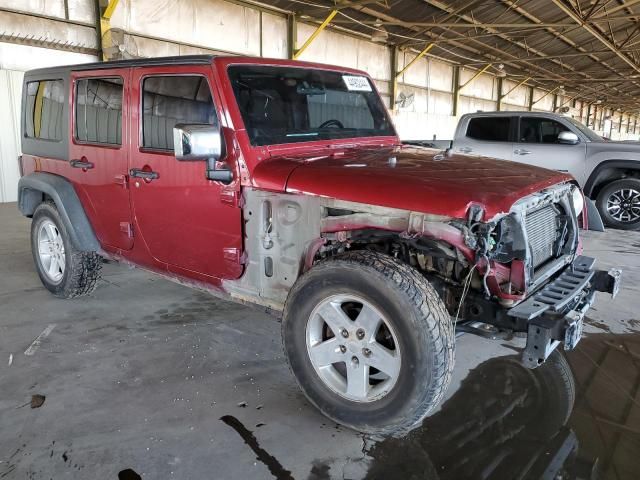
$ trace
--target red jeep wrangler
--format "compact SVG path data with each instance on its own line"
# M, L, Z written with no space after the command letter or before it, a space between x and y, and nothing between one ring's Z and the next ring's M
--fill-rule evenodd
M594 271L594 260L580 255L579 221L585 224L584 198L571 176L521 164L402 145L374 84L364 72L345 68L283 60L234 57L190 56L101 63L36 70L26 73L23 90L21 179L19 185L19 209L32 220L32 252L41 282L54 294L68 299L94 290L103 258L129 263L231 300L261 305L282 316L283 343L293 373L308 399L329 418L360 431L382 433L407 431L441 400L453 370L456 327L470 331L481 321L495 330L528 334L522 361L532 368L542 363L560 342L569 350L580 340L583 316L594 300L595 291L617 292L620 272Z

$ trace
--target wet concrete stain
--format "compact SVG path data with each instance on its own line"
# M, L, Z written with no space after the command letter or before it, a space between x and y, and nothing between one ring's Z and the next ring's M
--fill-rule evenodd
M459 479L546 478L596 478L600 480L640 479L640 428L638 424L640 407L640 334L587 334L573 351L563 354L566 362L551 361L534 370L527 370L519 364L517 356L490 359L471 371L458 390L442 407L440 411L424 421L422 425L403 438L388 438L369 446L367 452L371 460L366 478L380 480L391 478L455 480ZM550 473L544 470L555 464Z
M611 329L610 328L606 323L595 320L588 316L584 316L584 322L589 325L599 329L600 330L607 333L611 333Z
M526 478L545 467L546 446L560 431L570 414L573 402L572 387L563 380L560 366L550 362L535 370L529 370L522 366L517 355L487 360L471 371L458 390L443 406L439 412L425 420L422 425L403 438L388 438L370 447L367 453L373 459L367 474L366 479L401 478L405 480L432 479L462 479Z
M128 469L123 470L118 473L118 480L141 480L142 478L138 473L133 470L129 468L126 468Z
M30 406L33 409L39 408L44 404L46 397L45 395L38 394L34 394L31 399Z
M309 475L307 480L331 480L330 471L330 465L320 461L314 461Z
M267 467L272 475L278 480L294 480L290 472L283 467L278 460L261 447L253 433L244 426L236 417L230 415L226 415L220 418L224 423L228 425L236 431L244 441L253 451L256 455L256 458Z

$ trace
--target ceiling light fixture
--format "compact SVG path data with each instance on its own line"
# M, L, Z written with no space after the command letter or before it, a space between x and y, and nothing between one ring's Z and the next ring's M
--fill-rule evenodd
M371 34L371 41L375 43L386 43L389 36L387 31L380 22L376 22L373 27L375 27Z

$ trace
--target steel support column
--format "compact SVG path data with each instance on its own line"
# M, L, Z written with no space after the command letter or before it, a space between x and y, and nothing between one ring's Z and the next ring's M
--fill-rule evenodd
M458 115L459 95L460 85L459 87L460 75L460 66L454 66L453 77L453 103L452 114L454 117Z
M295 14L292 13L287 15L287 58L293 59L295 54L296 49L297 37L297 22Z
M395 112L396 108L396 103L398 88L398 77L396 74L398 66L398 55L399 53L397 45L390 48L391 52L391 72L390 94L391 98L390 103L390 109Z

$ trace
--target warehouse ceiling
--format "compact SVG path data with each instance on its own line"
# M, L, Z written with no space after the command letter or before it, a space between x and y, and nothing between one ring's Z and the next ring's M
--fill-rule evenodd
M419 52L434 43L428 53L460 65L479 69L491 64L488 71L495 73L501 64L510 80L521 81L529 77L527 84L552 89L563 86L569 96L609 105L627 112L640 111L640 0L469 0L465 1L443 0L311 0L261 0L265 4L296 14L302 20L322 22L334 8L339 13L331 20L330 27L350 30L389 44Z

